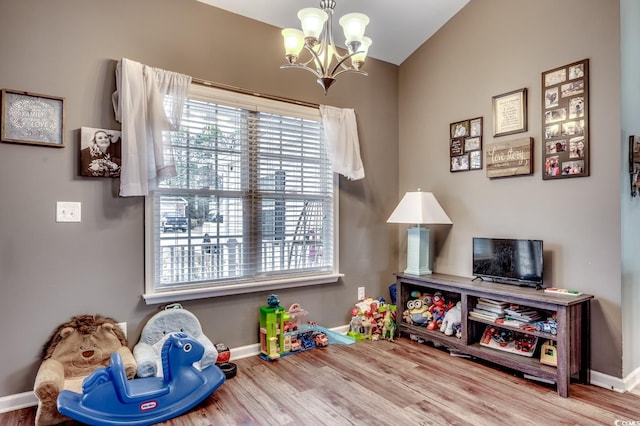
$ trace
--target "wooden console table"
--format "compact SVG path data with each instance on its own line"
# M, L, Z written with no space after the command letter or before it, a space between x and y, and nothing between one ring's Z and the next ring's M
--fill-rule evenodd
M459 351L463 353L543 379L556 382L558 395L568 397L570 379L574 378L583 383L589 383L590 353L590 301L593 295L581 294L576 296L548 293L533 288L476 280L468 278L439 274L417 276L406 274L396 274L398 315L397 320L397 328L401 335L414 335ZM438 330L429 331L423 326L414 325L404 322L401 312L405 310L412 290L427 293L442 292L447 300L460 300L462 316L462 337L446 336ZM546 333L537 331L527 331L516 326L505 325L469 316L476 304L479 297L533 308L556 315L557 327L557 334ZM480 345L480 339L487 325L491 325L556 342L557 367L541 364L538 357L530 357L501 351Z

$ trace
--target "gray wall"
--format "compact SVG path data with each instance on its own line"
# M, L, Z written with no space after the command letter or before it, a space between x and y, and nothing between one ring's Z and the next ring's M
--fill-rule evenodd
M621 191L621 169L620 8L617 0L472 0L448 24L400 66L400 193L419 187L434 193L453 222L451 231L439 234L435 271L466 276L471 274L471 238L475 236L532 238L545 240L545 280L547 284L594 294L596 298L592 305L592 369L616 377L622 377ZM541 72L586 58L590 60L590 99L591 177L542 181ZM504 141L528 135L534 138L534 175L488 180L486 170L456 173L449 173L448 133L449 123L479 116L484 116L484 144L493 142L492 97L524 87L528 89L528 132L499 138Z
M640 251L640 197L630 198L630 191L628 159L628 140L630 135L640 136L640 80L638 73L640 66L640 51L637 44L640 39L640 2L636 0L621 0L621 85L622 89L621 138L622 143L621 156L622 167L621 173L622 239L622 266L623 354L623 376L627 376L640 366L640 340L635 325L640 323L640 276L640 263L637 256Z
M130 347L136 343L143 324L159 307L143 303L143 198L117 198L117 180L78 177L79 127L119 128L111 106L116 61L123 57L195 77L265 93L355 109L359 125L361 149L367 178L354 182L340 178L340 264L345 277L336 284L277 292L283 304L298 302L310 312L310 319L328 327L346 324L359 286L366 286L368 294L386 296L396 264L388 248L396 244L395 230L384 222L398 200L398 66L371 59L365 66L371 76L342 75L325 98L311 73L278 69L285 61L279 29L249 20L192 0L58 0L3 1L0 7L0 87L66 97L66 147L61 149L0 143L0 335L6 340L0 367L0 397L31 390L40 360L41 348L57 325L80 313L100 313L128 323ZM215 298L182 303L199 318L207 335L214 341L236 347L258 343L258 308L266 303L267 292L247 295ZM78 201L82 203L82 222L78 224L55 224L55 201Z

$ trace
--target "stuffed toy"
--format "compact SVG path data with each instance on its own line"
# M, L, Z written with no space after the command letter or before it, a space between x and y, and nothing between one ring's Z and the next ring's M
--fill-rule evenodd
M57 409L57 398L59 393L65 389L80 393L83 379L99 367L109 366L111 354L117 351L121 355L125 369L128 378L133 378L136 370L135 360L127 345L126 337L114 319L97 315L83 315L73 317L70 321L59 326L50 337L43 350L43 361L39 368L34 385L34 392L39 401L36 413L36 425L54 425L70 419L60 414Z
M445 335L450 336L454 334L454 330L461 324L461 302L459 301L456 305L447 311L442 322L440 329ZM458 336L458 333L456 333L457 338L462 336Z
M137 364L137 376L142 378L147 377L162 377L163 373L162 369L161 348L171 332L183 332L196 339L203 345L205 350L202 358L193 365L201 370L216 362L218 355L215 345L203 332L199 321L195 315L176 303L167 306L161 311L152 316L143 328L139 342L134 346L133 355Z

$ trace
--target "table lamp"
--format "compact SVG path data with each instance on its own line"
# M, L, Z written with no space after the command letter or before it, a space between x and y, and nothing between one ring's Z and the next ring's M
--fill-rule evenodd
M422 192L419 188L417 192L407 192L402 199L387 221L387 223L407 223L416 225L408 229L407 250L407 267L404 272L408 274L418 275L431 274L429 248L430 250L430 230L420 225L441 224L452 224L452 222L431 192Z

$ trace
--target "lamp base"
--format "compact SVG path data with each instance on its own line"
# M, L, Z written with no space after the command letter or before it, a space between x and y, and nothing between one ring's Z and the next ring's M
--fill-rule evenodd
M432 274L429 263L430 257L429 246L430 240L430 232L428 228L425 228L418 225L408 229L407 250L407 267L403 273L415 275L423 275Z

